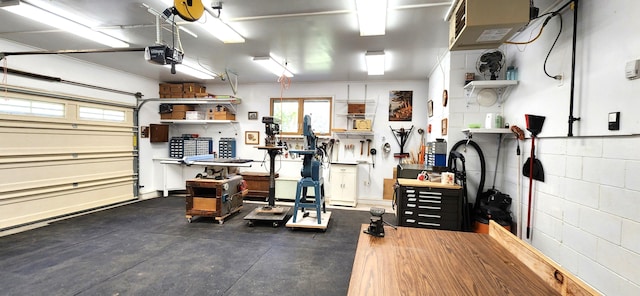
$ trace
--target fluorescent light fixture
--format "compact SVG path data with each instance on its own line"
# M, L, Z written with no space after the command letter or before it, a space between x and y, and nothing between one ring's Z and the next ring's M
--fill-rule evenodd
M356 0L356 7L360 32L360 36L366 36L385 35L386 25L387 4L387 0Z
M365 58L367 67L368 75L384 75L385 71L385 55L384 51L366 51Z
M210 17L206 17L206 22L202 24L213 36L220 40L224 43L244 43L245 39L238 33L217 17L215 17L216 14L213 10L210 5L204 4L205 9L209 14Z
M275 61L273 58L269 57L254 57L253 60L261 65L277 76L279 77L283 75L287 77L294 77L293 73L289 71L286 67Z
M208 80L212 80L216 78L215 74L199 66L191 65L187 63L186 65L184 62L181 64L175 64L176 71L199 79ZM171 64L165 65L165 67L171 69Z
M95 31L89 27L39 8L25 3L20 3L19 5L4 7L2 9L13 13L47 25L52 26L84 38L115 48L121 48L128 47L130 45L118 39L101 32Z

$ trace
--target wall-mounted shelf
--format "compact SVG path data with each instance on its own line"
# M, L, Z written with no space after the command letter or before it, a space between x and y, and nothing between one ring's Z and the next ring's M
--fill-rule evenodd
M372 137L376 134L372 131L345 131L343 132L333 132L333 134L339 137L350 138L361 138Z
M498 104L501 105L504 101L510 92L512 87L518 84L518 80L475 80L470 82L464 86L465 94L467 98L467 105L469 105L470 99L472 97L476 97L481 90L486 89L493 89L496 91Z
M163 119L165 120L160 120L161 123L178 124L216 124L233 123L237 123L237 121L229 120L192 120L172 119Z
M484 128L468 128L470 129L466 129L460 130L464 133L470 138L474 133L477 134L509 134L514 133L508 128L494 128L490 129Z
M226 96L220 96L213 98L151 98L143 100L138 103L139 108L148 101L152 101L169 104L180 104L191 105L195 104L200 105L220 105L226 108L231 113L235 115L237 111L236 106L241 103L242 99L237 97L224 95Z

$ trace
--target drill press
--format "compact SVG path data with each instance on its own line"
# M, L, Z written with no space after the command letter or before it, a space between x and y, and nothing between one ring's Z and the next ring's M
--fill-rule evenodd
M265 146L276 146L277 141L276 136L276 135L280 134L280 120L271 116L266 116L262 118L262 123L266 124L265 125L265 132L267 136L265 139Z

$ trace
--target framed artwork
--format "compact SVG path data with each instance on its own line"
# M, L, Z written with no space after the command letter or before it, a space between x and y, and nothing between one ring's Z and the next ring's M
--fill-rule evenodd
M433 100L429 100L427 106L428 104L428 117L432 117L433 115L433 111L434 105Z
M258 112L256 111L249 111L248 114L248 119L251 120L258 120Z
M448 120L447 118L443 118L441 122L441 134L444 135L442 136L447 135L448 125Z
M413 91L389 91L389 121L412 121L412 99Z
M260 138L259 131L245 131L245 144L250 145L258 145L260 141Z
M445 90L443 90L442 100L442 104L445 108L447 106L448 102L448 92L445 88Z

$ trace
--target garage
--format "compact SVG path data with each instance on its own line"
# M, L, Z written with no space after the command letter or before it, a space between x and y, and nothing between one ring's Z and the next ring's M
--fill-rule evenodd
M640 25L638 1L522 0L354 0L301 1L117 0L10 0L0 2L0 266L0 285L6 295L489 295L640 295L640 184L640 157L634 152L640 143L639 101L635 97L640 90L640 41L632 30Z

